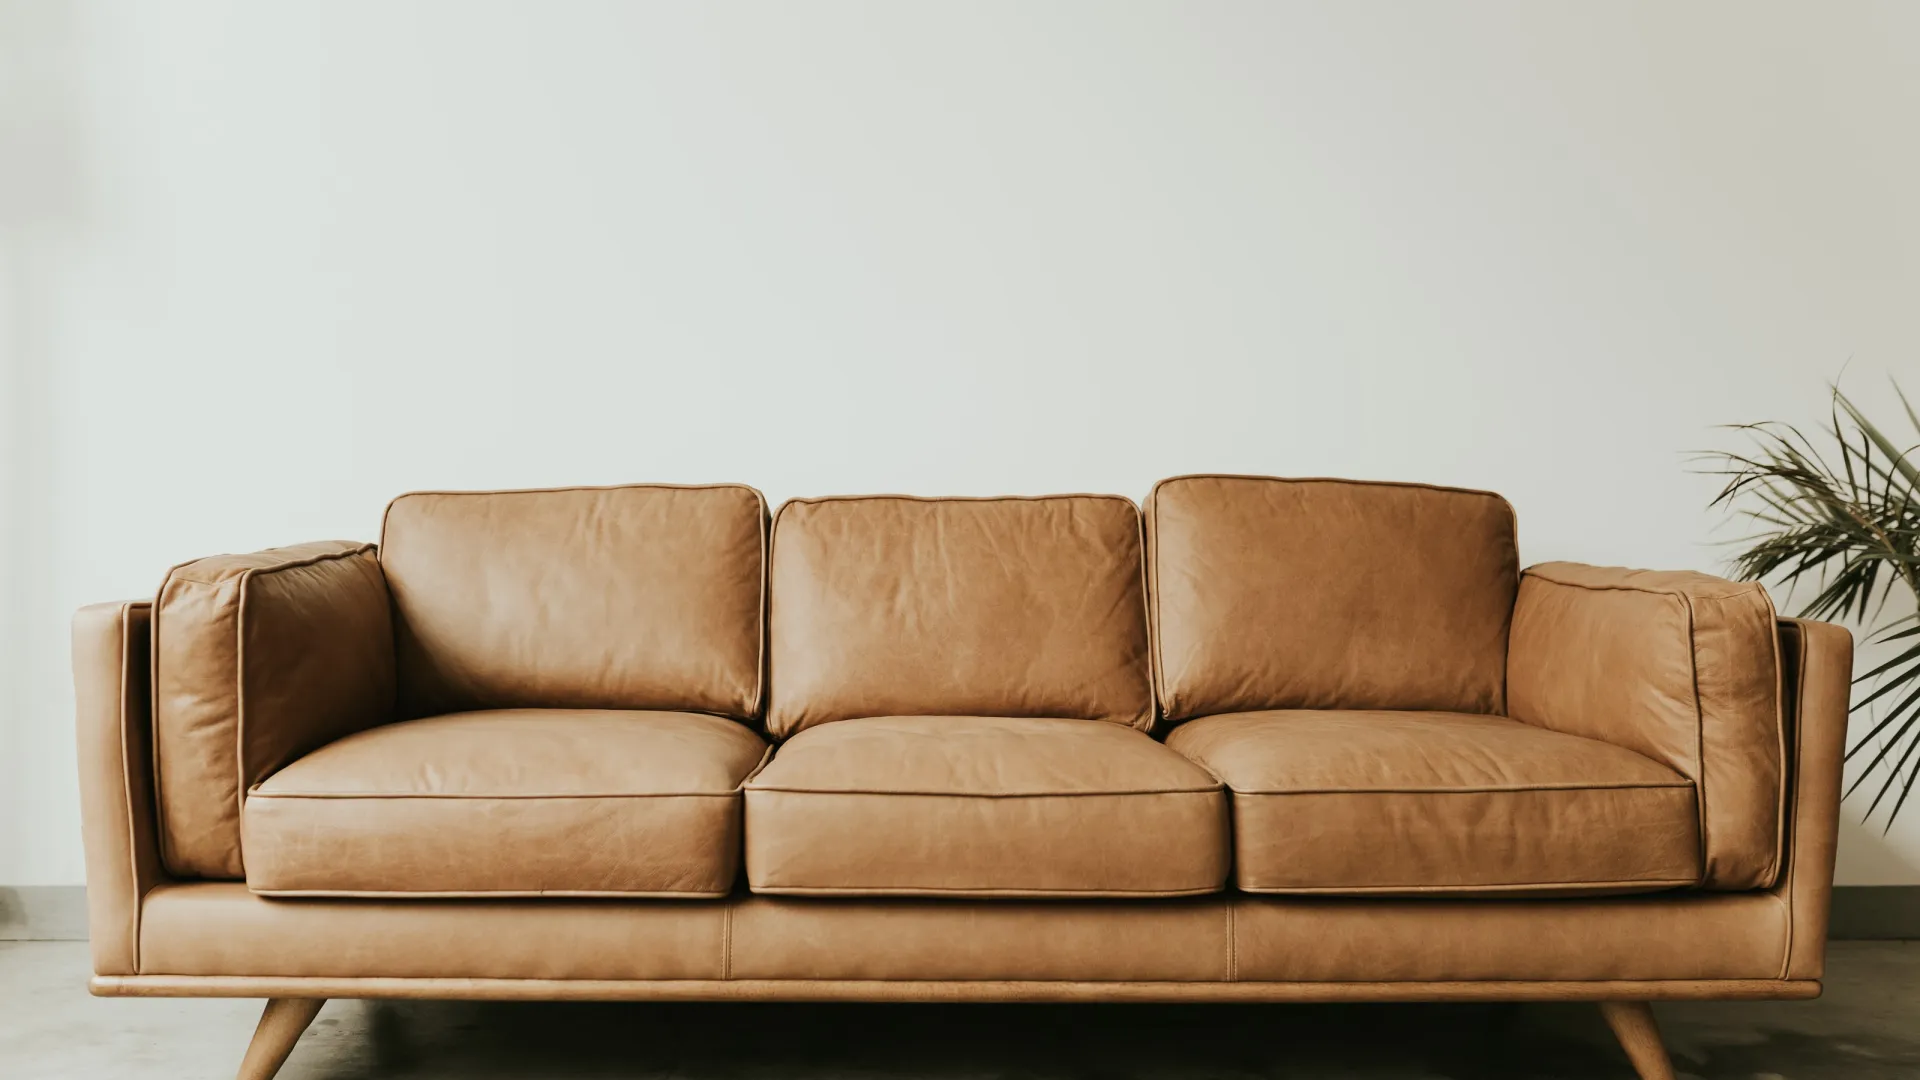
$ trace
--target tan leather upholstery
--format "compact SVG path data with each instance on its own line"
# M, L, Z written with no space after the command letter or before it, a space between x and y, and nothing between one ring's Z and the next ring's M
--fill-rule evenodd
M1778 979L1789 944L1785 908L1766 893L1717 895L1692 892L1616 898L1531 900L1455 899L1346 900L1291 897L1243 897L1235 906L1236 975L1241 980L1422 982L1464 980L1635 980Z
M690 713L544 710L507 710L446 715L397 723L348 737L298 760L251 790L244 819L248 887L263 894L393 896L547 895L720 896L730 891L737 872L741 814L738 785L762 760L766 747L753 732L731 719Z
M1502 714L1508 627L1516 587L1517 555L1514 512L1505 500L1491 493L1415 485L1232 476L1189 476L1160 481L1146 503L1156 673L1160 702L1170 722L1215 713L1279 709L1395 709Z
M1335 711L1273 711L1212 716L1182 724L1167 743L1222 778L1232 791L1236 885L1243 891L1265 893L1598 893L1648 891L1693 884L1699 875L1696 803L1692 783L1661 764L1611 744L1549 731L1504 718L1450 713Z
M750 719L759 711L766 509L760 493L740 484L688 487L639 486L503 492L417 493L401 496L388 507L380 555L393 591L402 707L407 716L492 708L584 708L699 711Z
M163 877L153 813L149 655L151 604L143 603L100 603L81 608L73 619L72 636L78 759L92 957L96 974L135 974L141 898Z
M1464 980L1777 980L1788 948L1786 908L1770 893L1701 894L1553 901L1354 900L1283 897L1207 897L1171 902L955 900L795 900L759 897L687 903L611 903L547 899L420 903L367 900L272 900L225 883L163 886L148 896L142 939L142 971L154 975L566 980L689 979L771 980L754 997L801 996L811 983L839 979L876 981L855 997L884 997L886 984L914 980L1073 980L1083 984L1074 996L1098 1000L1103 981L1166 982L1173 997L1180 983L1261 982L1413 983Z
M769 731L782 738L817 724L866 715L953 715L1075 717L1151 728L1154 712L1147 663L1138 513L1131 501L1115 496L978 499L927 499L881 496L790 501L781 507L773 526Z
M845 720L805 731L782 746L768 766L747 785L746 861L748 882L755 892L840 895L1087 896L1163 896L1212 892L1222 888L1228 866L1227 809L1215 779L1141 732L1115 725L1068 719L913 716Z
M1786 905L1791 917L1791 955L1781 977L1793 979L1816 979L1822 977L1832 891L1841 795L1842 768L1852 686L1853 640L1848 630L1836 624L1785 618L1779 622L1783 661L1784 701L1790 706L1792 758L1786 862L1773 894Z
M1785 740L1779 694L1778 638L1772 602L1758 583L1735 583L1692 572L1652 572L1551 562L1530 568L1523 577L1513 622L1508 674L1509 715L1537 726L1615 743L1660 762L1696 782L1701 806L1705 888L1746 889L1770 886L1777 876L1781 846Z
M282 975L410 978L639 979L722 979L726 956L727 905L722 901L626 902L557 899L438 902L366 899L274 899L257 896L236 882L160 886L147 899L141 943L141 970L149 974L210 975Z
M1082 980L1217 981L1229 979L1231 918L1225 897L1203 897L1180 901L960 900L887 899L838 900L755 897L741 900L732 915L730 975L737 979L808 980Z
M319 542L243 555L215 556L174 567L163 583L152 612L154 749L161 845L167 867L181 877L238 878L244 873L239 831L243 789L310 749L390 719L394 705L393 647L387 590L371 544Z

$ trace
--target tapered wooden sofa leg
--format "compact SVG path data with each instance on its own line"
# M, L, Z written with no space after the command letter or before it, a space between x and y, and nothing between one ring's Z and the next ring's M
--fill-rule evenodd
M1618 1040L1641 1080L1675 1080L1675 1074L1661 1037L1650 1005L1643 1001L1608 1001L1600 1003L1600 1010Z
M272 1080L289 1056L298 1040L324 1005L325 998L275 998L267 1001L263 1014L239 1070L238 1080Z

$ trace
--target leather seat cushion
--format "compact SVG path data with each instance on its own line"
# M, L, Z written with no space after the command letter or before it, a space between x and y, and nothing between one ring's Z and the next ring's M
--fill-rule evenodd
M266 895L397 896L445 897L534 895L712 897L729 893L737 874L741 829L740 783L765 758L765 743L738 722L704 714L586 710L497 710L430 717L375 728L335 742L289 765L251 789L241 818L248 887Z
M1246 892L1364 894L1601 894L1656 890L1697 884L1701 871L1696 792L1691 782L1659 763L1620 747L1495 716L1433 712L1269 711L1214 716L1192 721L1174 730L1167 743L1223 779L1232 792L1237 886Z
M1227 808L1222 787L1211 775L1140 731L1103 721L957 716L891 716L844 720L807 729L782 745L771 763L746 785L746 857L749 886L761 893L844 895L1171 896L1214 892L1224 887L1229 855Z

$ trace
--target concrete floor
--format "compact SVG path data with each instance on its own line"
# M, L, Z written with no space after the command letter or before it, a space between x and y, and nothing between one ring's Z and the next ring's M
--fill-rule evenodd
M1116 1006L366 1003L329 1002L280 1075L286 1080L707 1077L779 1080L819 1077L883 1080L894 1077L1108 1080L1112 1078L1295 1078L1628 1080L1633 1075L1590 1005ZM1682 1075L1709 1080L1887 1080L1920 1077L1920 943L1834 943L1825 998L1813 1002L1672 1004L1656 1007ZM82 943L0 943L0 1076L11 1080L182 1079L232 1076L258 1015L257 1001L90 998L85 991L88 957Z

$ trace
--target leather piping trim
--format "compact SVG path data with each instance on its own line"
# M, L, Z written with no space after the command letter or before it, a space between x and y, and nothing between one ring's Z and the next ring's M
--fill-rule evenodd
M921 496L897 494L839 495L788 498L774 511L769 524L765 572L770 582L779 520L791 506L839 502L896 501L920 503L950 503L1037 502L1090 500L1121 502L1133 510L1143 564L1145 556L1145 533L1140 506L1124 495L1090 493L1062 493L1043 495L959 496ZM1150 624L1148 630L1148 701L1143 715L1137 714L1132 720L1122 720L1113 715L1097 717L1066 717L1062 719L1083 719L1121 724L1151 735L1158 717L1158 695L1154 682L1152 654L1154 649ZM762 711L763 728L770 740L786 741L811 728L836 721L816 721L776 736L771 727L771 689ZM773 610L771 589L769 585L762 630L763 638L770 635ZM772 680L772 656L770 648L764 648L769 686ZM1146 579L1143 571L1143 604L1151 615L1151 603L1144 586ZM897 713L887 715L949 715L945 713Z
M170 567L152 603L149 630L149 720L152 730L151 768L156 830L162 865L171 871L175 860L171 830L166 819L166 804L162 794L160 761L163 747L158 733L160 706L160 616L168 587L177 579L190 584L220 586L231 580L237 581L234 621L235 645L235 691L236 815L243 813L248 783L245 773L245 675L244 632L247 582L256 574L277 572L360 555L372 551L378 559L376 545L363 543L352 549L286 561L273 566L244 569L232 579L212 580L182 576L181 571L212 556L204 556ZM244 874L244 850L239 853Z
M398 792L338 792L260 791L256 789L248 793L248 797L266 799L348 801L356 800L559 801L671 798L706 798L733 799L739 796L741 788L719 791L673 792L543 793L511 793L489 794Z
M1693 878L1680 879L1624 879L1608 881L1558 881L1447 885L1420 885L1416 884L1355 886L1339 885L1317 886L1258 886L1236 881L1236 890L1252 895L1416 895L1501 892L1517 890L1551 892L1582 890L1613 890L1652 891L1690 887L1699 883Z
M944 888L909 886L842 886L830 887L749 885L754 895L844 897L969 897L986 899L995 898L1170 898L1215 895L1226 891L1223 884L1205 887L1184 889L1137 889L999 888Z
M1173 795L1211 795L1224 789L1220 787L1117 790L1007 792L966 792L919 790L851 789L833 789L766 786L756 784L745 787L745 791L824 796L858 796L926 798L1001 799L1041 799L1091 797L1100 798Z
M92 977L89 987L98 996L167 997L309 997L466 1000L553 1000L978 1001L1235 1001L1258 1002L1366 1001L1442 1002L1446 1001L1764 1000L1813 998L1821 993L1819 980L1469 981L1401 982L1261 982L756 980L585 980L149 975Z
M705 490L744 490L754 497L760 508L760 561L761 617L758 628L759 648L754 697L745 716L732 713L713 714L752 724L764 718L769 691L768 642L768 618L771 564L769 507L764 493L749 484L732 482L701 484L639 483L603 485L579 485L533 488L467 490L422 489L405 492L391 499L383 510L378 545L379 551L384 552L388 522L394 505L405 499L418 496L498 496L528 494L551 494L584 491L615 491L637 489L696 491Z
M730 886L719 891L669 890L624 891L620 890L530 890L523 889L479 890L342 890L320 889L248 889L253 895L270 898L331 898L372 900L519 899L556 898L569 899L659 899L708 900L724 899L733 894Z
M132 965L136 974L141 973L141 951L139 946L145 897L141 892L139 845L140 831L137 824L132 771L135 767L133 750L128 741L131 663L128 644L131 634L132 610L143 607L149 609L150 635L153 603L136 601L122 604L120 609L119 668L119 740L128 847L129 879L135 893L131 915L133 950ZM157 739L150 738L156 760L155 768L157 773ZM156 787L154 812L158 826L158 800ZM152 723L150 691L148 722Z
M1595 783L1527 784L1505 786L1495 785L1464 787L1390 787L1273 789L1231 789L1235 796L1263 796L1373 794L1416 794L1429 795L1597 791L1616 790L1673 790L1694 788L1693 782L1683 779L1676 782Z
M1181 482L1196 480L1228 480L1259 481L1286 484L1329 484L1362 487L1395 487L1488 497L1499 501L1507 509L1515 558L1514 586L1526 572L1518 567L1518 527L1517 512L1510 501L1500 494L1488 490L1413 482L1360 480L1325 477L1304 477L1294 478L1254 474L1220 473L1193 473L1167 477L1156 482L1149 491L1142 512L1147 564L1150 667L1155 698L1165 722L1170 725L1196 718L1201 714L1177 715L1176 705L1164 684L1158 589L1158 560L1155 510L1162 487ZM1503 659L1500 707L1492 715L1507 715L1505 675L1506 664Z
M1770 594L1759 583L1745 583L1730 591L1699 595L1698 599L1724 601L1758 594L1776 631L1769 637L1774 666L1774 733L1776 750L1779 755L1779 787L1776 793L1775 843L1759 888L1770 888L1781 880L1787 839L1786 826L1790 793L1790 768L1782 652L1778 634L1779 616ZM1521 578L1531 577L1550 584L1593 592L1624 591L1671 597L1680 604L1686 615L1690 667L1696 714L1696 767L1698 775L1701 860L1703 883L1708 869L1709 827L1706 810L1705 739L1704 703L1699 686L1694 596L1682 590L1653 588L1631 584L1598 585L1561 579L1534 566L1522 571Z

